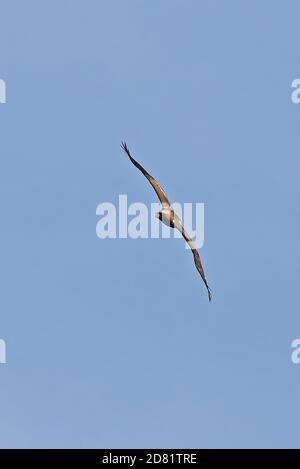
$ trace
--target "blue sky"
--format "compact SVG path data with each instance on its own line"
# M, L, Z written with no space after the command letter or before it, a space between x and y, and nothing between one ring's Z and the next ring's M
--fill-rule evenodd
M291 81L300 77L299 34L300 2L195 0L33 1L1 1L0 76L7 84L7 103L0 106L1 140L0 178L1 248L0 337L7 343L7 364L0 366L0 447L138 448L245 447L299 447L299 420L300 365L291 363L291 340L300 337L299 304L299 138L300 106L291 103ZM179 240L100 240L96 235L96 206L102 202L117 202L119 194L128 194L128 202L156 202L155 193L121 151L120 141L126 139L138 160L162 183L172 201L205 202L205 244L201 253L214 296L211 305L193 264L192 257Z

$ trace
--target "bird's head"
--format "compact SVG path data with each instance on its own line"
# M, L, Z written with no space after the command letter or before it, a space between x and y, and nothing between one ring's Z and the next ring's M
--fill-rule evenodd
M155 213L155 217L159 219L160 220L162 220L162 212L160 211Z

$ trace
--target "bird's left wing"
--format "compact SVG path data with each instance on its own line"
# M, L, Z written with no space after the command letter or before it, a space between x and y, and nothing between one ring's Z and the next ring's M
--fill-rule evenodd
M153 176L150 175L137 161L132 157L128 147L126 143L122 142L121 146L122 148L128 156L133 164L139 169L148 180L154 189L159 199L162 204L170 206L171 205L163 189Z

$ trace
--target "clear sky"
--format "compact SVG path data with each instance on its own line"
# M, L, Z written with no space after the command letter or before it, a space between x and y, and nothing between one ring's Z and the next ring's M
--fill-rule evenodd
M0 177L1 257L0 336L7 344L7 364L0 364L0 447L140 448L239 447L299 447L300 366L291 362L291 340L300 337L299 280L299 170L299 142L300 106L291 102L291 82L300 76L299 35L299 1L181 0L69 0L1 0L0 76L7 84L7 103L0 105ZM200 251L214 296L211 305L183 241L148 239L100 240L96 235L96 206L102 202L117 202L119 194L128 194L128 202L156 202L155 193L119 148L121 139L127 141L138 160L162 183L172 201L205 202L205 245Z

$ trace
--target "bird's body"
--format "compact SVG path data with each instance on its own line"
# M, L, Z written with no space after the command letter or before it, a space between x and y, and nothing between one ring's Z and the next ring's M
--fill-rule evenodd
M170 205L169 207L165 206L158 212L156 213L156 217L161 221L167 226L173 228L175 227L176 217L178 218L174 211L172 207Z
M170 203L164 191L157 181L132 157L128 147L126 143L122 143L122 147L130 159L133 164L141 171L148 180L154 189L162 205L161 210L154 215L161 221L161 222L170 227L176 229L180 232L192 251L194 258L194 262L197 269L207 289L209 300L211 302L211 291L208 285L202 265L199 253L195 244L191 238L182 225L180 220Z

